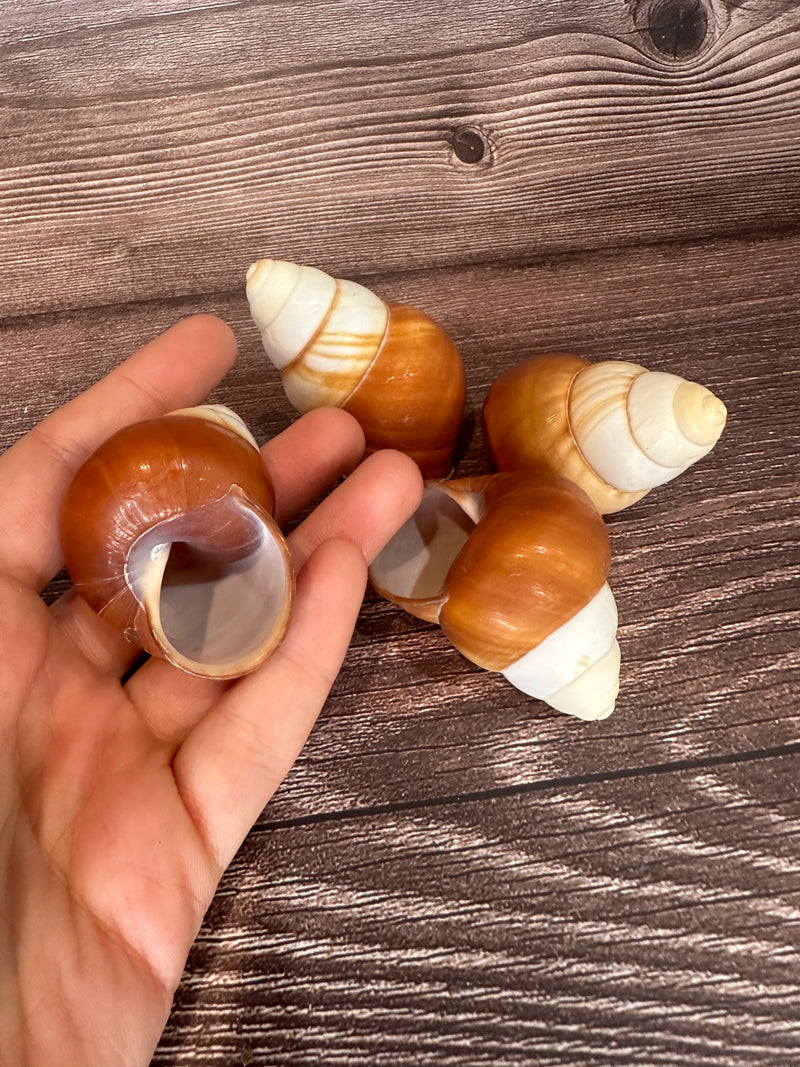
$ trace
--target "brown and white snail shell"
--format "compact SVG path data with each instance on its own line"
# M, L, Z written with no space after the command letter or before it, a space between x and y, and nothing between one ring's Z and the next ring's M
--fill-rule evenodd
M483 436L496 471L544 466L580 485L603 514L618 511L640 499L653 488L669 481L711 451L724 429L727 414L724 403L703 386L668 373L649 371L635 363L619 361L591 362L565 353L533 357L502 373L490 389L483 410Z
M354 282L335 278L315 268L278 260L262 259L249 266L246 289L252 317L261 333L264 350L279 371L289 400L300 413L322 406L343 407L361 423L369 450L393 447L413 457L427 478L445 477L451 471L453 454L464 415L466 392L465 372L458 350L447 334L421 310L404 304L386 303L370 290Z
M62 507L61 538L66 565L76 589L99 615L148 652L159 655L190 673L213 678L232 678L249 672L265 661L282 640L288 626L294 591L294 578L287 545L272 516L275 492L255 441L237 415L219 405L180 410L121 429L96 450L78 470L67 491Z
M585 494L571 482L546 471L526 470L427 484L420 507L376 558L370 569L371 583L380 594L419 617L439 624L454 646L471 661L488 670L502 672L516 687L562 711L587 719L602 719L612 713L619 687L620 654L616 638L617 610L606 579L610 563L609 537L603 519Z

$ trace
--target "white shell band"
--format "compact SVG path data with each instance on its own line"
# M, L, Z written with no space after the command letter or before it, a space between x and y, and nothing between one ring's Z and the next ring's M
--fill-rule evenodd
M260 330L265 351L282 376L284 388L291 403L300 413L322 406L342 406L362 380L381 346L388 325L388 307L377 295L367 288L349 280L335 279L321 270L284 261L260 260L250 266L247 275L247 294L253 319Z
M619 685L619 655L614 669L614 655L607 656L614 644L617 626L617 608L610 586L606 582L591 601L579 612L537 646L502 672L509 682L519 689L554 706L552 696L563 693L564 710L583 718L597 718L610 713ZM583 685L567 694L565 689L576 685L577 679L602 660L605 664L591 686ZM608 694L612 689L613 695L609 709Z
M337 406L343 405L361 380L377 354L386 331L388 319L388 307L379 297L366 288L352 281L339 279L335 283L335 296L323 328L314 335L300 359L287 366L283 374L283 385L291 402L300 413L322 405Z
M607 484L620 490L635 492L651 489L668 481L682 471L680 464L667 466L653 461L639 446L631 431L628 414L627 399L635 380L649 373L637 364L615 361L608 361L588 366L575 377L569 398L570 425L577 444L588 464Z
M201 405L189 408L177 409L168 414L175 415L182 415L193 417L203 418L232 430L257 449L259 448L256 440L241 417L226 405Z
M631 431L640 448L655 462L666 466L676 466L683 470L707 454L717 441L724 425L724 405L706 388L675 375L662 372L647 372L634 380L628 396L628 413ZM705 425L687 425L688 420L682 419L679 423L683 398L690 398L694 409L701 414L706 413ZM688 428L698 440L691 440L686 434Z
M276 368L281 370L296 359L309 343L324 321L335 296L336 282L329 274L312 267L302 267L286 261L260 260L249 268L247 276L247 295L252 316L261 333L264 349Z
M571 683L547 698L548 704L557 710L588 721L594 721L607 718L613 712L619 688L620 663L621 659L618 641L615 639L604 655Z

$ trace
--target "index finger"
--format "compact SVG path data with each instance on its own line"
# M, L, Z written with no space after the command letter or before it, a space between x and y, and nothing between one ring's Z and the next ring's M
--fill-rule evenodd
M232 331L222 320L210 315L197 315L183 320L137 351L96 384L42 421L0 458L0 567L29 585L40 590L63 565L58 534L58 510L65 491L76 469L102 442L124 426L181 407L200 403L228 371L236 358L236 344Z

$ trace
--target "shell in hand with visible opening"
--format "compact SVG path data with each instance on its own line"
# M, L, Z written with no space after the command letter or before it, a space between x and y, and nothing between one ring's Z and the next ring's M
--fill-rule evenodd
M586 495L570 481L545 471L526 470L427 484L420 507L377 557L370 569L371 583L380 594L419 617L439 624L454 646L470 660L488 670L502 672L516 687L562 711L587 719L601 719L612 713L618 691L620 662L615 601L606 580L610 563L609 536L601 516Z
M641 499L650 489L670 481L711 451L724 429L727 415L725 404L705 387L672 374L648 370L635 363L616 361L593 362L563 353L530 358L500 375L489 391L483 410L483 437L496 471L544 466L580 485L603 514L618 511Z
M444 330L421 310L407 305L385 302L359 283L334 278L317 268L264 258L252 264L247 273L246 290L252 317L260 332L265 351L280 373L289 402L301 413L320 406L343 407L360 422L370 451L393 447L413 457L426 477L443 477L451 471L454 451L464 416L467 384L459 351Z
M294 594L294 577L287 545L272 516L275 492L255 441L238 415L220 405L185 409L123 428L97 449L77 471L64 498L61 519L61 538L66 565L75 587L97 613L142 648L191 673L212 678L231 678L253 671L275 650L287 630Z

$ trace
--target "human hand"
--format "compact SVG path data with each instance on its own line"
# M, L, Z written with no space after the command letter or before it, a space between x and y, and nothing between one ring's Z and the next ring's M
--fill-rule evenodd
M298 579L293 621L281 647L259 671L229 684L189 676L162 660L150 659L121 684L138 652L70 592L48 609L38 594L62 565L57 533L59 503L74 471L95 447L123 425L202 401L236 358L232 334L219 319L199 316L184 320L130 358L106 378L41 423L0 459L0 981L0 1063L15 1067L67 1067L148 1064L163 1029L186 959L221 875L305 742L346 652L364 592L367 563L418 505L422 482L414 464L396 453L377 453L359 465L364 439L355 421L339 410L322 410L303 417L261 449L275 486L279 522L300 511L345 473L353 472L288 537Z

